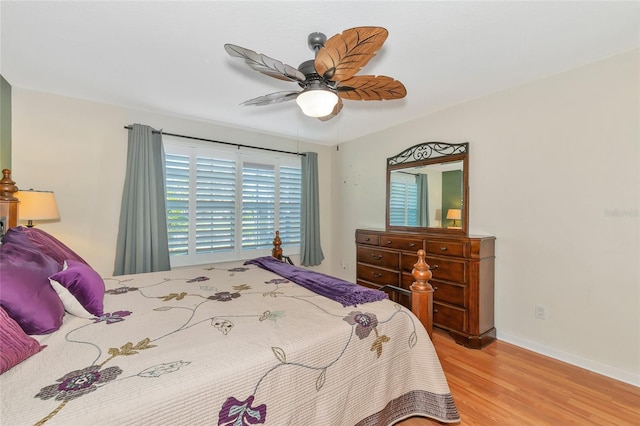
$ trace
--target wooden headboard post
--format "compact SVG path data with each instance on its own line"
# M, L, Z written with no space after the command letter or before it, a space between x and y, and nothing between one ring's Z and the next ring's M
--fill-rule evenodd
M13 195L19 190L11 178L11 170L7 169L2 169L2 178L0 181L0 220L2 229L0 229L0 237L3 236L7 229L17 226L18 212L17 212L19 200Z
M277 259L282 260L282 254L283 252L281 246L282 242L279 236L279 231L275 231L275 237L273 241L274 248L272 250L272 256Z
M418 250L418 260L413 269L412 274L415 280L410 287L412 293L411 302L411 310L420 320L427 331L430 337L432 337L433 321L433 294L434 290L432 286L428 281L432 276L429 265L425 261L425 250Z

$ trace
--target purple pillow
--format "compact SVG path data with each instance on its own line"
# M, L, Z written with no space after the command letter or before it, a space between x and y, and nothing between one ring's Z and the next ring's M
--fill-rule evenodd
M54 259L59 264L59 269L62 268L64 261L71 259L86 264L88 263L72 250L60 241L46 232L34 227L31 228L20 226L9 229L3 238L3 242L15 242L24 245L25 241L28 241L46 255Z
M90 318L103 315L103 303L105 291L104 281L96 271L86 264L72 260L65 260L63 270L54 274L49 277L50 284L56 292L62 301L66 311L73 315L85 318Z
M2 351L0 351L0 374L1 374L35 354L44 348L37 340L27 335L17 323L0 307L0 340L2 343Z
M23 227L14 227L9 229L3 237L2 240L3 243L12 243L16 244L20 246L29 247L37 250L37 246L29 239L27 232L22 231Z
M4 242L0 248L0 306L5 309L8 315L16 321L27 334L47 334L56 330L61 326L64 313L64 307L60 299L49 283L48 277L59 270L57 262L50 257L42 253L38 249L9 242Z

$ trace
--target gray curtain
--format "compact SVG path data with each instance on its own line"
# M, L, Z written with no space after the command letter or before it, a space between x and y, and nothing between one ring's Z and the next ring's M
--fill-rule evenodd
M418 226L423 227L429 227L429 215L428 192L428 176L423 174L416 175L417 195L417 222Z
M129 131L127 165L122 201L115 260L114 275L118 275L170 270L166 210L164 159L164 152L161 133L153 133L153 128L135 123Z
M324 257L321 247L320 237L319 214L318 164L317 157L317 153L312 152L308 152L302 157L301 172L302 176L301 213L301 264L304 266L311 266L318 265L323 261Z

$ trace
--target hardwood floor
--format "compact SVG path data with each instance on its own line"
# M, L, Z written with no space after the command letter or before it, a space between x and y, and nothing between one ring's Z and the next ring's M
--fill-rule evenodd
M446 333L436 329L433 340L448 380L452 395L461 416L460 425L599 425L640 425L640 388L552 359L501 341L496 341L481 350L469 349L456 344ZM396 426L425 426L442 424L432 420L414 417L397 424Z

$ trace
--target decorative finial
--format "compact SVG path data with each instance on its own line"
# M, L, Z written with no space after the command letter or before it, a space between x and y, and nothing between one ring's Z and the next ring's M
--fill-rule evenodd
M11 169L3 169L2 172L3 177L0 181L0 200L7 201L17 201L19 200L12 195L18 191L18 189L14 182L11 178Z
M273 243L274 247L272 251L272 256L277 259L282 260L282 253L281 244L282 244L281 240L279 236L279 231L276 231L275 236Z

